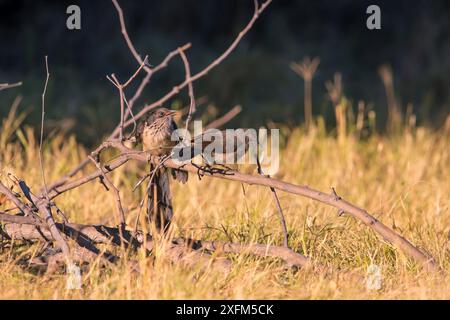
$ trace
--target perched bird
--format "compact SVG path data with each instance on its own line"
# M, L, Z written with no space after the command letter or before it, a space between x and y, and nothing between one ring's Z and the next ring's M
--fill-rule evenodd
M165 108L161 108L156 110L149 112L139 124L136 133L136 141L142 142L143 150L148 152L153 155L162 157L170 155L173 147L178 143L171 140L172 134L178 127L174 121L173 116L176 112ZM157 169L154 165L150 165L150 172L156 169L151 184L148 190L148 202L147 211L150 221L154 222L157 229L164 231L170 224L173 214L169 181L169 171L171 171L173 178L183 183L187 181L188 176L186 172L174 169L169 169L162 167Z
M161 157L168 156L173 156L172 158L180 160L189 160L199 155L209 164L221 164L214 161L215 157L220 155L222 160L231 159L235 163L238 158L238 149L241 153L247 151L251 140L248 136L232 135L227 135L225 131L205 132L193 138L187 143L178 145L181 140L171 136L177 128L177 126L172 116L177 112L164 108L159 108L148 113L139 124L136 131L136 142L142 142L143 150L148 152L153 155ZM150 172L156 170L148 190L148 202L147 213L150 220L154 222L157 229L164 231L170 224L173 214L169 181L169 170L174 179L183 183L187 182L188 175L185 171L174 169L168 169L164 167L157 168L153 165L150 165ZM227 149L227 142L232 143L233 148ZM213 143L214 148L207 148Z

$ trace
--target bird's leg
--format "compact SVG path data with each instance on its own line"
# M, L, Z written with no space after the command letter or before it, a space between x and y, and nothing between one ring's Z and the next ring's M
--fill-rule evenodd
M201 171L204 169L202 167L198 165L191 161L191 165L195 167L196 169L197 167L197 175L199 179L200 181L204 175L203 173L202 175Z
M223 168L222 171L227 172L225 171L230 171L234 170L230 167L224 164L218 163L216 164L214 164ZM221 169L217 168L215 168L219 170Z
M331 187L333 196L334 196L335 201L338 201L342 199L337 193L334 187Z
M342 199L337 193L334 187L331 187L333 196L334 196L334 200L337 201L338 201ZM340 209L338 211L338 216L340 217L345 213L344 210Z

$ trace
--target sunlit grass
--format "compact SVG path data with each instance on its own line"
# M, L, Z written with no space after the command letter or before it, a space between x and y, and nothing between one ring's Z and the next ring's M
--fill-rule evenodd
M111 299L115 298L134 299L246 299L338 299L359 298L363 299L450 298L450 255L448 235L450 223L450 138L448 133L418 127L415 131L392 137L374 135L361 142L349 137L339 144L336 138L319 130L306 134L300 129L294 130L282 151L280 169L276 178L298 184L304 184L329 193L331 185L346 199L366 209L385 224L395 229L420 248L433 256L444 271L444 276L426 274L412 261L353 218L346 215L339 217L335 209L302 197L279 193L288 225L291 247L330 269L326 275L308 270L284 270L278 261L243 255L230 256L233 263L230 274L217 273L213 270L170 264L162 253L151 259L140 252L131 257L139 262L140 274L132 273L125 259L114 267L100 268L96 263L84 269L82 290L67 290L65 274L46 276L23 268L19 262L39 250L39 244L25 246L18 242L0 242L0 298L5 299ZM173 184L175 216L175 234L201 239L282 244L282 235L275 205L269 189L256 186L243 186L239 183L204 177L201 181L192 174L187 185ZM11 186L4 173L10 172L24 179L37 193L42 187L37 150L38 143L31 129L25 126L17 130L22 120L11 115L2 125L0 136L1 181ZM99 182L95 181L58 197L57 203L72 222L116 224L114 200ZM88 152L73 138L54 133L45 143L44 154L47 182L56 179L76 165ZM138 213L137 207L145 190L131 191L134 185L145 172L146 166L130 163L112 173L113 182L120 188L124 206L128 208L127 223L133 226ZM370 264L378 264L382 269L382 289L375 291L367 290L364 282L354 274L364 276ZM0 211L11 207L10 203L2 202Z

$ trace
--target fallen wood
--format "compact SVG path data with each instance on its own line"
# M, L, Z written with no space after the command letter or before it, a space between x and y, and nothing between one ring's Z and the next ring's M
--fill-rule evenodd
M288 266L297 267L310 267L310 260L306 257L286 247L260 244L248 244L232 243L217 241L192 240L180 238L177 239L173 241L182 244L190 243L189 245L197 249L202 249L212 251L218 251L226 253L237 253L241 254L246 253L263 257L281 258Z
M211 263L211 256L208 252L213 252L217 251L225 253L248 254L264 257L270 257L282 259L288 266L295 267L306 267L310 265L310 260L304 256L285 247L274 246L262 244L244 244L215 241L192 240L192 239L177 238L171 240L170 245L166 248L166 253L170 260L174 262L183 262L187 264L193 265L199 262L207 263ZM119 228L109 227L102 225L86 225L70 223L66 224L62 224L56 223L57 227L62 233L75 240L89 241L93 244L105 244L119 246L121 241L120 232ZM17 240L28 240L53 241L52 236L48 229L37 226L31 218L23 216L14 216L0 212L0 221L3 225L2 230L9 238ZM155 242L149 234L145 236L141 233L136 233L125 230L123 234L124 241L130 246L137 248L143 246L150 252L154 250ZM229 260L217 259L212 262L225 271L231 267Z

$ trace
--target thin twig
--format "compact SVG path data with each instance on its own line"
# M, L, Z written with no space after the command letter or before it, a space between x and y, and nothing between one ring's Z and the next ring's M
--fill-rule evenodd
M46 198L48 195L48 190L46 182L45 175L43 160L42 148L43 144L44 125L45 113L45 96L47 88L49 78L48 57L49 56L45 56L46 78L44 87L43 92L41 96L42 107L41 112L41 128L40 132L39 153L39 158L41 175L44 187Z
M94 157L90 155L88 157L94 164L101 173L101 175L104 181L109 188L113 191L116 204L117 213L121 226L122 229L125 228L126 224L125 216L123 208L120 197L120 193L118 189L104 172L102 167L98 160L94 159Z
M62 251L67 266L72 266L72 261L70 249L66 241L62 236L57 228L56 228L54 219L51 210L51 205L48 199L48 190L46 182L44 169L42 149L43 141L44 126L45 114L45 96L47 88L49 78L48 57L45 55L46 79L42 95L41 127L39 149L39 154L40 168L43 182L44 186L44 194L43 198L32 199L34 203L37 207L44 215L45 222L46 222L52 235L57 242L58 245Z
M289 249L289 236L286 223L285 217L276 191L274 187L270 187L270 190L274 197L278 211L279 216L281 224L284 237L283 240L284 246ZM258 174L265 177L270 178L270 175L264 175L261 166L259 159L259 155L257 153L257 166Z
M130 114L132 118L134 126L131 135L135 132L137 125L136 120L132 111L130 105L127 100L125 95L124 90L134 79L146 64L149 56L145 56L144 60L136 71L130 77L124 84L121 84L117 78L114 73L106 78L119 90L120 106L120 121L119 125L120 131L119 138L122 142L125 139L123 134L124 126L125 114L124 103L127 107L128 111L127 115Z
M127 155L122 155L116 159L110 164L104 165L101 171L99 170L96 171L79 178L79 179L70 182L63 185L58 186L52 189L49 193L49 198L52 199L56 198L59 195L65 192L76 188L97 178L102 175L102 171L107 173L121 166L131 159ZM90 162L91 160L88 158Z
M135 72L122 86L124 88L126 88L134 79L146 64L147 64L148 60L148 56L145 56L144 60L139 67Z
M22 84L22 82L19 82L11 84L7 83L0 83L0 91L12 88L19 86L23 85Z
M135 58L141 66L143 63L143 61L141 57L137 52L128 34L125 24L125 22L122 9L116 0L112 0L113 3L118 13L122 33L130 50ZM151 71L150 67L146 66L144 66L145 71L149 73L151 72Z
M191 81L188 85L188 91L190 100L189 111L186 119L186 123L185 127L186 133L187 134L188 127L189 123L191 120L192 115L196 110L194 91L192 82ZM179 53L182 59L185 69L185 79L189 79L191 76L190 66L186 55L183 50L179 50Z
M274 197L277 207L281 224L284 237L283 240L285 241L283 242L285 247L289 248L289 244L288 239L289 241L289 236L288 232L285 218L279 199L275 189L271 187L270 190L272 193Z

